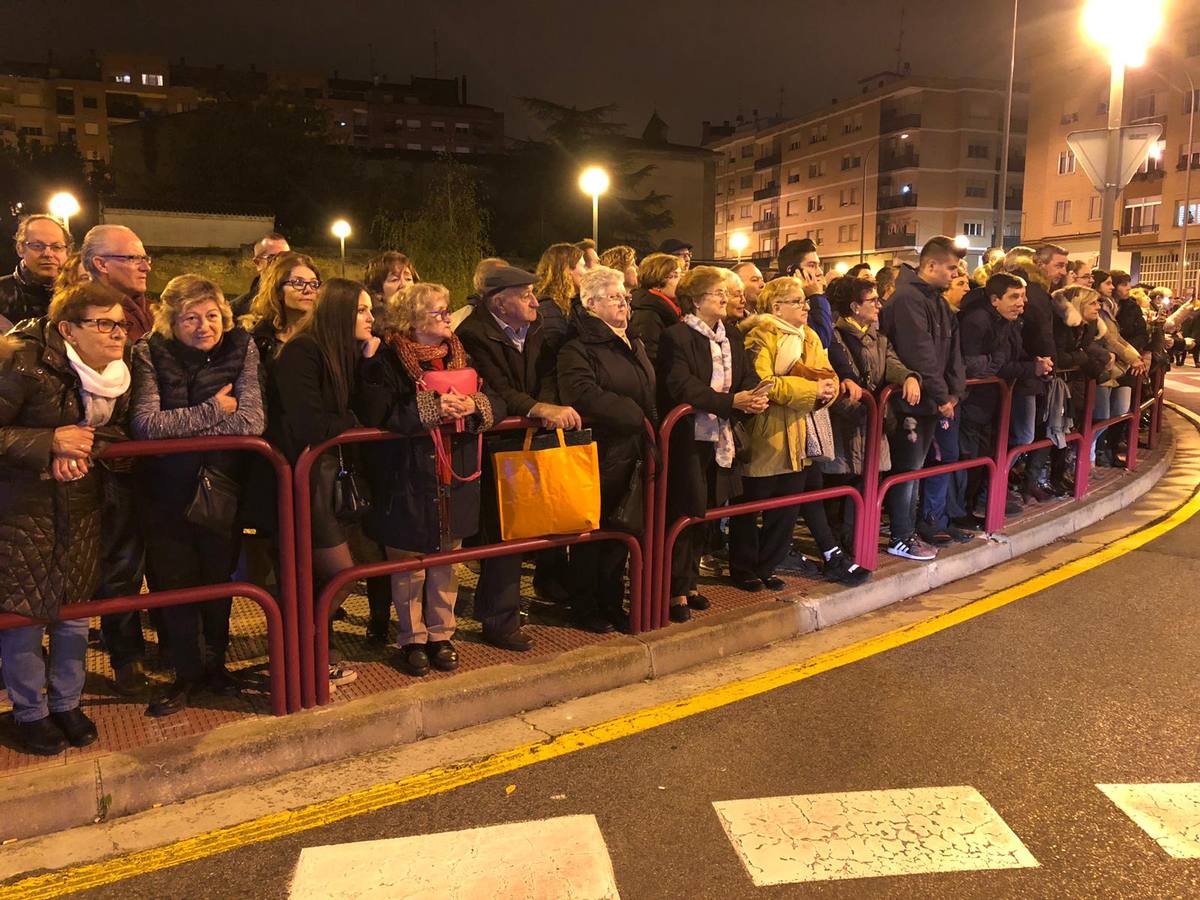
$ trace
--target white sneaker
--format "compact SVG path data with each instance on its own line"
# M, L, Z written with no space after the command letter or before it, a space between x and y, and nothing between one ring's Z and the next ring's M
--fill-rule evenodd
M893 540L890 544L887 551L891 555L915 561L929 561L937 558L938 550L914 536L906 540Z
M358 678L358 673L352 669L346 668L343 664L337 663L329 665L329 681L332 688L338 685L348 684L353 682Z

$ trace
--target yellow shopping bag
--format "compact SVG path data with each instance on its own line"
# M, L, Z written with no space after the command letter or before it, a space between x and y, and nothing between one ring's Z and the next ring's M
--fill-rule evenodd
M522 450L499 452L494 455L501 533L503 541L557 534L571 534L596 530L600 521L600 483L596 442L568 447L561 429L556 430L558 446L540 450L530 450L534 429L527 429Z

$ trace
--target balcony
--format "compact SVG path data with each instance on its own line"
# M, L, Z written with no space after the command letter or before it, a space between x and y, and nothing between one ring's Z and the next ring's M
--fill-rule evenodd
M1184 171L1188 166L1188 154L1180 154L1177 164L1177 171ZM1200 169L1200 153L1191 155L1191 169Z
M1158 223L1143 223L1137 224L1123 223L1120 234L1123 236L1157 233L1159 229Z
M881 113L880 126L880 134L886 134L913 128L921 127L921 113L901 113L885 111Z
M1026 164L1026 157L1017 155L1010 155L1008 161L1008 172L1023 172ZM998 173L1000 170L1000 161L996 160L995 169Z
M882 233L878 234L876 240L876 247L880 249L886 249L904 247L917 247L917 236L915 232L899 232L894 234Z
M777 182L772 182L762 188L757 190L753 194L753 199L756 201L774 198L780 196L780 187Z
M1145 182L1157 180L1161 180L1165 178L1165 171L1157 167L1148 171L1141 171L1135 172L1131 179L1131 182Z
M878 198L876 206L877 210L881 211L907 207L914 207L918 205L917 193L914 191Z
M773 218L754 221L751 229L755 232L778 229L778 220Z
M919 153L910 150L904 153L881 155L878 168L880 172L894 171L899 169L910 168L914 168L919 166Z
M758 171L780 165L782 160L782 156L781 151L777 150L768 155L760 157L754 161L754 170Z

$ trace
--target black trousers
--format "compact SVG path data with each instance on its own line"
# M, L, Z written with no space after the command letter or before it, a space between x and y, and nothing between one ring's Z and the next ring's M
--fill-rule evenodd
M142 588L145 553L142 531L138 519L134 476L130 474L105 472L101 543L101 579L95 594L96 600L140 594ZM145 650L140 611L101 616L101 633L114 670L144 658ZM161 612L153 610L150 617L157 625L163 621Z
M523 555L517 553L481 561L481 572L475 593L474 606L475 616L488 631L499 634L508 634L520 626L520 581Z
M615 620L624 615L625 573L628 551L624 543L616 541L602 541L572 546L571 558L580 588L573 594L572 605L575 613L578 617L599 615Z
M823 505L819 501L762 511L762 526L756 525L754 513L730 518L730 573L733 580L764 579L772 575L791 550L794 528L798 515L803 514L808 528L820 550L825 553L838 545L829 526ZM742 477L743 495L738 502L761 500L821 489L823 485L823 476L819 466L814 464L799 472L763 477Z
M239 544L234 535L221 535L184 521L181 514L178 521L147 529L147 579L151 590L157 591L191 587L229 581L237 562ZM178 680L196 680L206 673L223 667L229 642L231 598L163 608L163 612L172 660Z
M701 556L711 551L714 545L713 532L720 534L717 520L689 526L680 533L673 547L670 586L671 597L686 596L696 591L699 574L699 565ZM696 441L695 445L701 474L705 481L704 488L707 508L717 507L717 468L714 442ZM675 518L678 514L671 514L667 522Z
M960 423L959 440L960 459L975 459L992 454L995 446L995 430L992 422L980 422L964 417ZM976 467L957 474L965 476L964 507L968 514L985 507L988 496L988 470L983 467Z

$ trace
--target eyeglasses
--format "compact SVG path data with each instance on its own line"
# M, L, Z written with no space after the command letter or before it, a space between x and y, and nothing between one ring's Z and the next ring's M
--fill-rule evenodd
M307 292L310 287L313 292L318 292L322 284L321 280L317 279L309 281L300 278L285 280L282 285L288 286L301 293Z
M65 243L57 242L48 244L41 241L23 241L22 243L25 248L39 254L49 250L57 254L61 254L66 252L68 247Z
M78 320L76 324L83 325L94 325L96 331L102 334L109 334L115 329L119 329L123 332L128 333L130 327L130 323L128 319L118 320L114 320L106 318L86 318Z
M102 254L100 258L121 260L136 265L144 265L149 269L152 265L152 258L148 255L114 254Z
M444 321L450 321L452 317L452 312L448 309L441 309L437 310L429 310L428 314L431 318L435 318Z
M700 296L712 296L726 299L729 297L729 293L724 289L719 289L715 290L709 291Z
M806 310L810 308L810 303L806 300L782 300L777 302L782 306L790 305L795 306L799 309L804 309Z
M620 294L616 294L608 295L602 298L606 302L610 302L619 305L629 305L631 302L631 296L625 292Z

